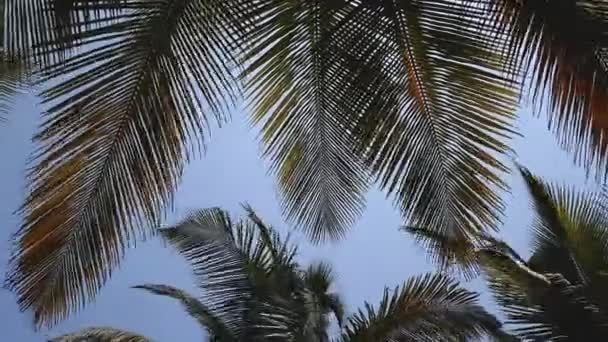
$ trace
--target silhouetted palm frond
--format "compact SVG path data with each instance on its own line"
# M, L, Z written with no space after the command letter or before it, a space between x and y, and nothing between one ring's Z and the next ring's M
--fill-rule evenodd
M350 342L361 341L449 341L474 339L484 336L504 336L500 322L493 316L485 311L478 303L477 294L459 287L457 282L443 276L431 274L410 279L403 286L392 291L386 290L383 298L377 309L366 303L365 308L350 318L341 339Z
M244 73L245 85L253 105L253 123L262 123L262 140L265 145L265 153L270 159L281 189L284 211L289 219L295 219L314 240L342 237L363 208L363 195L367 188L367 173L355 151L355 143L351 133L355 123L348 112L350 108L342 106L340 99L348 84L343 81L352 76L332 55L332 34L341 24L342 19L356 9L346 2L318 1L287 1L267 0L256 2L254 27L243 39L251 43L245 57L247 67Z
M147 284L133 287L135 288L142 289L157 295L170 297L180 302L184 307L189 315L195 319L202 327L206 328L209 338L212 340L216 339L220 341L236 341L239 335L238 331L234 331L235 326L228 326L221 317L217 317L212 310L197 299L191 296L184 291L170 286L164 285Z
M0 124L6 121L12 110L12 105L15 97L23 88L28 78L28 70L22 61L15 57L11 57L4 53L0 47Z
M599 161L601 176L606 177L606 158L608 151L608 144L605 137L608 127L607 100L608 96L608 5L605 1L591 0L576 1L492 0L490 5L495 14L493 25L511 40L506 50L507 55L517 68L523 69L530 78L524 82L531 87L530 92L535 103L545 107L550 118L551 125L560 136L562 144L575 155L582 165L589 168Z
M93 328L89 328L76 332L64 335L50 340L49 342L87 342L91 341L108 342L152 342L152 340L137 334L112 328L104 327L97 327Z

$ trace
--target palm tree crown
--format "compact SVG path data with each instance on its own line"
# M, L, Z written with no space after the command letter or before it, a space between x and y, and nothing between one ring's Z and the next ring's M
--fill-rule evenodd
M527 261L504 242L487 235L481 235L462 242L450 241L449 237L429 234L425 229L407 229L426 243L432 253L452 248L450 255L454 263L470 271L474 266L483 272L498 305L504 311L518 336L525 340L542 341L552 340L567 341L605 341L608 337L608 298L605 292L608 281L605 270L608 266L608 223L607 198L605 192L585 192L566 187L546 184L523 168L522 174L530 194L535 212L535 218L531 229L533 233L533 250Z
M457 282L440 275L427 275L413 278L392 291L387 289L378 308L366 303L364 308L348 318L339 295L331 291L335 275L330 266L324 263L314 263L302 269L296 261L297 248L286 239L282 239L274 229L267 225L249 208L247 218L235 220L222 210L214 208L198 211L177 225L160 231L161 236L176 248L190 261L203 293L200 299L172 286L151 284L134 286L154 294L170 297L180 302L186 310L206 331L210 341L299 341L303 342L358 341L451 341L504 336L500 323L477 303L477 294L459 287ZM99 341L149 341L136 334L109 328L91 328L56 338L57 342L74 342L84 338L95 338ZM331 338L329 330L331 316L335 318L342 331L341 335Z

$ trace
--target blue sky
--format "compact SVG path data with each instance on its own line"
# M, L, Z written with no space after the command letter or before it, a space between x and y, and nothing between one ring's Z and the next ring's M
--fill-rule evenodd
M197 293L186 262L170 249L162 247L158 241L152 240L138 244L137 248L129 251L123 264L97 298L96 302L51 330L33 331L31 314L19 312L14 294L0 289L0 339L4 341L45 341L45 338L90 326L112 326L142 333L158 341L202 341L203 333L178 305L171 300L147 294L128 287L144 283L161 283L173 285ZM368 208L345 240L320 246L310 246L302 235L295 233L296 241L301 245L301 261L326 260L332 263L338 275L336 290L343 295L350 313L365 301L377 303L385 286L393 287L402 283L407 277L431 271L432 267L422 249L414 245L409 237L397 229L401 223L397 212L383 194L375 190L368 195ZM208 152L202 159L193 161L187 168L176 198L175 210L168 218L169 223L174 222L193 209L220 206L237 214L241 213L239 203L246 202L252 205L265 220L285 232L293 228L282 222L273 181L260 158L254 131L248 128L245 113L236 111L231 123L220 129L214 130ZM4 275L10 250L10 235L18 228L19 218L12 213L20 206L24 193L24 176L27 156L32 150L30 138L39 119L38 99L28 95L19 96L9 122L0 127L0 156L4 157L0 171L0 280ZM553 136L547 132L544 120L532 117L527 108L522 108L518 124L524 136L513 141L518 161L546 179L576 185L585 183L584 173L573 165L570 157L559 149ZM528 198L521 180L516 174L505 178L512 186L512 193L503 195L507 206L501 236L525 256L529 248L527 229L531 220ZM489 294L483 293L482 302L493 309ZM484 289L479 280L466 285L476 289Z

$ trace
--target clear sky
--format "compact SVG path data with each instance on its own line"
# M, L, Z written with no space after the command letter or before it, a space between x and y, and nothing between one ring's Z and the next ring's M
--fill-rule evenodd
M51 330L33 331L31 314L19 312L14 294L0 288L0 341L37 342L60 334L90 326L112 326L142 333L158 341L200 341L203 337L202 330L173 301L128 288L134 285L145 283L162 283L177 286L197 294L187 263L172 250L162 247L158 241L152 240L138 244L137 248L129 251L123 264L94 302L84 310ZM344 296L348 312L352 312L366 300L376 304L385 286L393 287L400 284L408 277L433 270L422 248L412 244L408 236L397 230L401 223L397 212L380 191L370 191L367 210L344 241L313 247L298 233L295 237L301 248L301 258L303 262L323 259L332 263L338 275L337 290ZM293 228L282 222L273 181L260 158L254 131L248 128L246 115L241 111L235 111L232 123L214 131L207 155L191 163L187 168L176 198L175 211L168 217L168 223L174 222L193 209L220 206L237 214L242 213L238 203L247 202L255 208L263 219L285 232ZM4 276L11 245L10 236L19 226L19 218L13 214L23 200L26 160L32 149L30 138L40 117L37 98L23 94L18 100L8 123L0 126L0 251L0 281ZM584 173L572 165L570 157L558 148L555 139L547 130L543 119L534 118L525 107L520 112L519 126L525 137L513 141L518 161L546 179L580 185L584 183ZM531 220L528 198L521 180L516 174L507 177L513 192L504 196L507 207L501 236L525 256L529 248L527 228ZM492 309L491 299L486 292L482 297L482 302ZM483 289L480 281L473 281L469 286L475 289Z

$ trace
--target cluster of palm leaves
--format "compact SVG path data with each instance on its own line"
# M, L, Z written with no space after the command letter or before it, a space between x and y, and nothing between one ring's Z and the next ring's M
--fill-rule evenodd
M465 241L459 241L434 234L423 228L406 228L409 232L425 243L432 254L443 253L450 248L452 264L469 271L475 267L483 273L499 307L503 310L516 335L526 341L605 341L608 337L608 297L605 290L608 285L608 196L605 191L591 192L578 190L568 187L546 184L523 168L522 173L530 194L535 214L532 229L533 234L533 250L527 261L503 241L486 234L481 234Z
M330 266L324 263L314 263L302 269L296 261L297 247L281 237L273 228L267 225L249 208L247 218L235 221L223 210L215 208L198 211L177 225L160 231L160 235L190 261L203 295L199 299L179 289L166 285L148 284L134 287L159 295L170 297L180 302L188 313L206 332L210 341L224 342L249 341L299 341L303 342L360 341L459 341L490 336L498 338L509 336L501 330L501 323L478 304L477 294L459 287L458 283L444 276L430 274L413 278L390 292L387 288L378 308L366 303L365 308L347 318L344 306L339 296L331 291L334 275ZM85 341L142 342L150 340L134 333L108 328L89 328L82 331L56 338L55 342L72 342ZM330 336L330 316L334 316L342 332L337 336Z
M91 300L121 260L125 248L141 233L159 224L173 197L186 161L205 148L210 128L225 121L236 103L245 99L253 122L260 127L264 151L278 180L285 217L299 224L314 241L342 237L364 208L366 191L374 182L393 198L408 223L463 242L494 227L502 212L502 202L496 190L507 187L501 176L508 170L501 157L510 151L507 140L517 133L512 126L519 98L529 98L539 109L549 109L551 125L566 148L587 167L598 166L600 175L605 175L607 86L608 4L600 0L68 0L2 0L4 52L34 70L45 107L44 120L34 139L38 144L28 176L29 191L20 211L24 221L18 232L8 281L23 309L33 309L37 325L52 325ZM1 74L0 101L15 84ZM3 54L0 70L6 65Z

